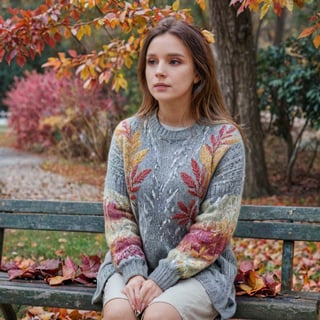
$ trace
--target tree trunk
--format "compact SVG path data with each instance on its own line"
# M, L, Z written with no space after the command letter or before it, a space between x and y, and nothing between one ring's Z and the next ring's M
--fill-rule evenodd
M236 8L229 6L230 0L215 0L213 1L208 1L210 26L214 33L216 42L214 48L217 60L219 79L226 102L235 120L242 125L247 138L246 153L246 177L244 193L244 197L256 197L266 195L270 193L268 178L263 146L263 135L260 120L260 114L258 109L256 85L256 73L255 50L253 39L251 19L251 13L247 10L237 17Z
M274 42L272 43L276 46L278 46L282 43L284 35L286 19L287 14L287 10L284 8L282 12L281 16L276 16L275 35Z

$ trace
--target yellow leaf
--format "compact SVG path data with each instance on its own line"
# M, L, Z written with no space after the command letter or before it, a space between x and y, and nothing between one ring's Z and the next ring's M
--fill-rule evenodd
M172 10L176 11L179 10L180 5L180 1L178 0L176 0L172 5Z
M90 65L89 67L88 65L89 72L92 77L95 77L96 76L96 72L95 67L94 65Z
M87 31L86 26L82 25L79 29L76 34L77 39L80 40L81 40L86 33ZM90 31L91 33L91 30Z
M60 285L64 282L65 278L66 277L60 276L57 276L49 278L49 285L53 286L56 285Z
M270 7L270 4L268 3L264 3L264 4L261 9L260 14L260 20L262 20L267 13Z
M85 34L89 36L91 36L91 29L90 25L87 25L83 26L85 30Z
M285 5L290 12L294 11L293 10L293 0L287 0L286 3L286 5Z
M52 116L45 118L41 121L40 122L40 127L49 126L55 128L61 128L63 126L64 122L64 117L60 115L54 115L56 116Z
M239 287L248 294L251 295L252 293L252 288L249 286L245 284L240 284Z
M125 58L124 56L124 60L125 66L129 69L130 69L133 63L132 59L128 56L126 56Z
M141 145L140 135L140 131L138 129L133 135L131 143L130 153L131 151L132 153L139 149Z
M203 11L204 10L206 9L206 4L205 0L196 0L197 3Z
M113 88L117 93L121 88L126 89L127 89L127 82L125 78L124 80L123 74L119 74L115 76L113 83Z
M201 149L200 154L200 160L203 165L204 165L208 172L211 172L211 169L212 157L207 147L205 146L204 145Z
M319 48L320 46L320 35L318 35L314 37L313 42L313 43L316 48Z
M85 66L80 73L80 76L82 80L87 80L90 74L90 71L88 67L86 66Z
M208 43L214 43L215 41L213 33L207 30L202 30L201 32L206 39Z
M144 149L140 151L135 153L131 160L132 166L138 165L144 158L148 152L148 149Z

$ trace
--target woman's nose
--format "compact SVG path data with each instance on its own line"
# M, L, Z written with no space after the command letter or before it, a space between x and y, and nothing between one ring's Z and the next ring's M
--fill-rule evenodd
M158 63L156 70L155 76L156 75L157 77L161 77L165 76L165 69L163 64L162 63Z

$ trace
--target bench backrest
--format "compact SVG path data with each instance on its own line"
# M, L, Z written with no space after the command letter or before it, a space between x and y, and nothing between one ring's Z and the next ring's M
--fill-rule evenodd
M296 207L274 206L252 206L242 205L240 215L234 237L283 240L282 269L282 292L290 291L292 287L292 269L294 250L294 241L320 241L320 207ZM0 200L0 258L2 253L4 229L19 229L42 230L67 231L102 233L104 232L104 227L103 208L102 203L94 202L70 202L31 200Z

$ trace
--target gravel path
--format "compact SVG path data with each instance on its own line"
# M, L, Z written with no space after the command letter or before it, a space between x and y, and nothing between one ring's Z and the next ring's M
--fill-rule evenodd
M42 170L40 166L42 158L31 155L8 148L0 148L0 198L25 199L33 200L35 199L77 201L101 201L102 197L100 190L93 186L85 184L80 185L73 182L62 176Z

